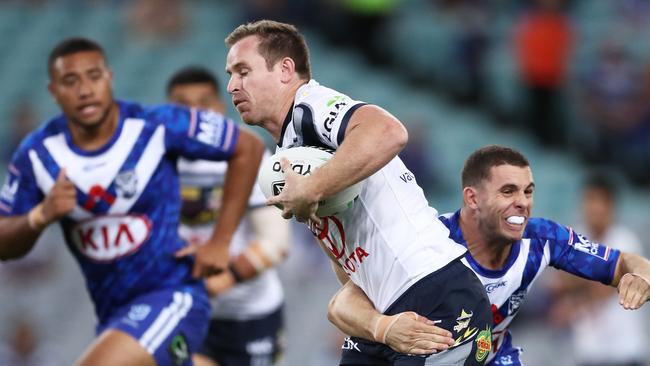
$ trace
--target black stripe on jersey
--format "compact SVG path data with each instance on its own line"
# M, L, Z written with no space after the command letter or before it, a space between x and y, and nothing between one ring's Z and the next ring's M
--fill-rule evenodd
M353 113L360 107L369 104L367 103L359 103L350 108L345 114L342 119L337 135L337 143L340 147L340 145L343 141L347 127L349 121Z
M319 139L318 134L314 126L313 112L307 104L300 104L295 107L303 112L300 119L296 121L296 114L294 111L294 127L298 135L302 136L303 144L305 146L310 146L321 147L327 149L332 149Z
M287 114L283 123L282 129L281 130L281 134L278 141L277 142L277 146L281 148L283 143L285 132L288 126L292 119L293 113L294 105L293 103Z

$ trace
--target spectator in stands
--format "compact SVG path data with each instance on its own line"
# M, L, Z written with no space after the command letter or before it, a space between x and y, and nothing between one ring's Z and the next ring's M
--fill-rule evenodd
M384 38L385 34L384 30L401 0L337 0L332 2L331 14L325 26L336 45L348 46L353 49L361 51L369 62L376 65L387 65L391 61Z
M604 44L594 65L590 67L581 84L581 95L582 117L585 123L595 131L595 142L587 153L587 157L598 162L616 162L614 157L619 153L629 139L633 137L631 133L641 123L643 114L646 109L642 79L642 71L633 61L621 43L614 41L609 41Z
M566 132L567 128L562 108L562 94L566 78L568 62L573 46L574 33L569 19L563 10L564 0L535 0L535 6L518 21L515 32L516 59L525 92L525 110L523 114L525 123L531 127L534 133L542 143L552 146L563 146L566 141Z
M162 44L175 41L181 38L185 33L188 22L187 11L185 2L174 0L138 0L130 3L127 16L129 24L135 36L146 42L153 44Z
M7 145L2 148L2 158L4 161L8 161L22 139L32 130L37 126L37 118L35 108L28 98L20 98L23 100L16 105L10 122L12 124L9 129L9 140Z
M561 295L550 313L560 324L564 321L568 322L572 332L572 345L577 365L582 366L604 365L613 366L642 366L647 358L647 313L636 311L626 311L619 306L617 293L613 288L558 272L555 278L555 290ZM643 255L641 241L629 228L616 222L615 215L617 200L615 184L605 175L594 174L585 181L582 196L582 208L584 227L577 226L577 230L586 234L592 243L609 243L626 252Z

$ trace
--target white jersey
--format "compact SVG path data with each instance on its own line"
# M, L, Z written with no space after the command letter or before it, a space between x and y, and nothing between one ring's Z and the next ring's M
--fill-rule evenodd
M183 206L179 231L181 237L191 242L208 240L211 235L215 219L218 219L218 214L221 203L222 188L228 163L206 161L202 160L192 161L180 159L178 167L182 189ZM254 278L238 284L224 293L211 299L212 309L212 317L218 319L247 320L258 318L277 310L283 301L283 290L277 272L273 267L264 271ZM256 238L247 214L238 227L231 242L230 249L231 256L237 256ZM265 197L255 183L249 202L249 210L265 206Z
M320 226L310 223L310 229L326 245L355 284L361 288L379 311L383 312L403 293L411 286L424 277L464 254L467 249L448 238L449 230L436 219L437 211L429 205L415 178L399 158L395 157L376 173L364 180L362 190L353 207L339 214L323 218ZM288 114L283 127L278 150L296 146L317 146L335 149L342 143L348 122L355 110L364 104L334 90L322 86L313 80L297 89L293 107Z

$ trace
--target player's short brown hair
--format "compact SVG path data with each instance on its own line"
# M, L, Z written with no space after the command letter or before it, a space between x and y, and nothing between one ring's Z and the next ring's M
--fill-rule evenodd
M497 145L488 145L477 150L471 154L465 162L462 173L462 187L477 186L486 179L490 179L490 172L492 167L503 165L511 165L519 167L528 167L529 163L525 156L519 152L511 148Z
M295 62L295 69L302 79L311 79L311 69L309 59L309 51L305 39L294 25L268 20L261 20L255 22L243 24L239 26L226 37L225 42L230 48L239 41L249 36L257 36L259 39L258 51L265 60L269 70L280 60L285 57L289 57Z

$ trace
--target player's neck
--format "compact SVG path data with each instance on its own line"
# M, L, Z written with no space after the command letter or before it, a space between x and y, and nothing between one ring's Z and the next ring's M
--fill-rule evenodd
M267 123L265 123L263 127L269 131L278 145L282 143L280 140L285 120L287 116L291 111L297 91L300 87L308 82L308 80L296 79L296 81L292 83L285 90L280 92L284 95L279 99L283 102L278 104L278 107L276 111L273 115L273 119Z
M512 245L503 242L495 238L493 239L485 236L481 231L477 219L470 217L471 213L461 209L461 214L459 220L459 224L469 252L473 259L486 269L495 270L499 270L503 268L509 256Z
M82 126L76 123L68 122L68 124L73 144L82 150L91 151L98 150L111 140L117 128L119 117L119 107L115 102L102 122L95 126L90 127Z

